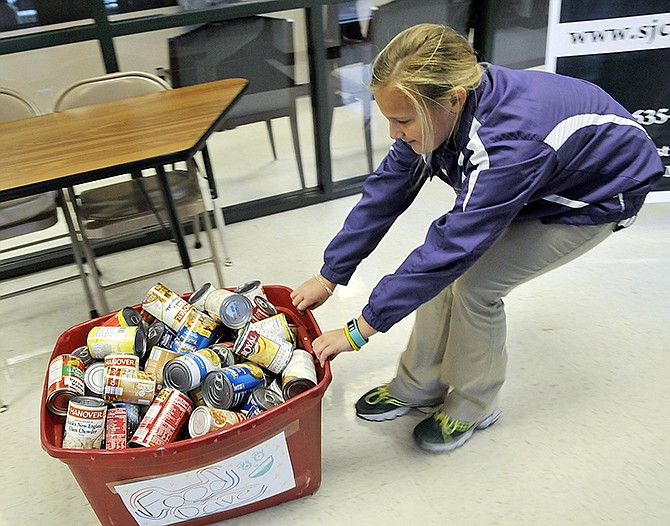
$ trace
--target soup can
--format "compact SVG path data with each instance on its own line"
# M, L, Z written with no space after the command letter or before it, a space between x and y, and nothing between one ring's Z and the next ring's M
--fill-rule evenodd
M251 391L246 401L241 410L248 418L255 416L266 410L278 405L284 401L283 398L274 391L266 387L260 386Z
M180 354L169 349L158 346L154 346L151 350L147 361L145 365L144 371L155 379L157 384L157 389L160 390L164 384L163 371L165 364L172 359L179 357Z
M157 346L170 349L177 334L163 322L159 320L156 320L150 324L147 330L148 348L151 349L155 346Z
M194 404L186 394L174 389L165 388L160 391L147 411L129 442L129 446L136 447L147 447L164 445L176 440L183 427L187 424L190 415L193 410Z
M255 388L263 384L265 380L263 371L258 365L251 363L247 363L224 367L208 373L202 381L201 390L202 397L207 406L222 409L234 409L242 406L250 392Z
M175 358L167 362L163 368L163 379L166 386L180 391L185 393L194 389L199 386L206 375L217 368L216 364L209 357L199 353L188 353Z
M309 389L316 386L317 382L317 378L316 369L313 356L303 349L295 349L289 363L282 373L282 392L285 399L288 399L308 390Z
M48 371L48 383L46 401L46 405L49 411L59 416L63 416L67 415L69 401L74 397L85 395L85 387L84 376L85 372L84 363L78 358L69 354L62 354L54 358L50 363Z
M261 280L252 280L240 285L234 289L234 292L245 296L251 301L257 296L265 296Z
M126 306L110 317L101 325L106 326L118 326L122 327L139 326L143 324L143 319L141 314L136 310L130 306Z
M287 341L291 343L295 343L288 321L284 313L280 313L251 324L251 329L256 331L261 334L275 340Z
M189 352L194 352L202 348L206 347L213 342L217 328L217 324L212 318L194 308L189 314L185 324L177 333L171 347L173 351L182 353Z
M263 319L268 318L279 314L276 308L268 299L263 296L258 295L254 297L252 301L253 305L253 312L251 320L253 322L257 322Z
M104 437L105 429L105 420L107 408L107 404L99 398L87 396L78 396L72 398L69 402L64 427L64 435L62 444L62 448L97 449L101 448Z
M220 360L220 366L225 367L236 363L235 355L233 352L234 342L219 342L209 346L209 348L217 354Z
M143 328L138 326L128 327L117 327L95 326L89 332L87 338L87 345L92 356L97 359L102 359L109 354L134 354L141 357L146 353L147 347L147 341L146 334Z
M156 283L148 292L142 304L142 309L164 323L177 333L182 328L186 321L190 312L195 308L192 305L170 289L161 283Z
M140 411L138 405L127 403L113 403L107 410L105 430L105 449L112 450L125 449L128 443L138 426L140 419Z
M132 354L111 354L104 357L103 364L105 368L126 368L135 371L139 371L139 356Z
M246 360L252 361L274 373L281 373L291 359L293 348L293 344L290 342L265 336L254 330L252 324L249 324L240 332L233 348L233 352Z
M76 357L80 359L83 363L85 368L87 368L97 360L91 355L90 351L86 345L83 345L70 352L71 355Z
M224 428L232 426L245 420L246 416L242 413L222 409L218 409L206 406L199 406L195 408L190 416L188 424L189 435L193 438L217 431Z
M105 373L105 383L103 393L103 398L107 403L118 402L124 402L142 405L150 405L153 401L156 389L156 380L144 371L135 371L128 368L106 368Z
M91 396L96 396L102 399L104 388L105 366L104 361L97 361L87 367L84 374L85 394Z
M189 298L188 302L192 305L197 309L201 311L205 311L205 300L208 294L209 294L216 289L211 282L206 282L206 283L194 291Z
M224 297L218 296L218 291L223 289L218 289L208 297L207 311L219 319L223 325L231 329L239 329L243 327L251 320L253 313L253 305L249 299L243 295L239 294L233 293Z

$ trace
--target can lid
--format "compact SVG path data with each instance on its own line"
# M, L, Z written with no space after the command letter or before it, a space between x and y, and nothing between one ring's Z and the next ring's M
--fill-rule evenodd
M138 326L142 325L143 319L141 315L137 310L129 306L125 306L121 311L121 316L124 323L128 326Z
M198 406L192 412L188 422L188 427L189 435L193 438L204 435L210 431L213 419L207 408L202 406Z
M264 312L270 316L273 316L279 313L276 308L268 299L263 296L258 295L255 296L253 301L256 306Z
M192 389L192 375L190 370L182 362L175 358L165 363L163 370L163 379L166 386L170 388L178 390L182 392L186 392Z
M76 396L71 398L69 402L71 404L78 404L82 406L90 407L94 408L101 407L106 407L107 403L100 398L95 397L91 396Z
M214 288L211 282L207 282L193 292L188 300L190 304L196 306L200 303L201 304L204 299Z
M247 294L252 291L256 289L261 289L261 280L253 280L238 286L234 291L236 293L243 294Z
M229 409L233 401L233 387L229 379L222 370L216 370L210 372L205 376L201 385L201 390L204 401L208 406L221 409Z
M251 320L253 313L253 305L247 297L241 294L236 293L224 299L219 310L219 317L224 325L232 329L238 329L243 327Z
M99 395L103 394L105 382L105 369L103 361L96 361L89 366L85 371L84 380L86 386L91 392Z
M256 387L253 392L254 396L261 407L268 409L277 405L284 401L282 397L277 393L273 390L266 387Z
M138 357L143 358L147 351L148 345L148 340L147 335L142 325L140 325L135 332L135 335L133 345L133 351Z
M148 328L146 331L147 340L147 344L149 348L153 348L160 340L166 329L166 325L160 320L155 320Z

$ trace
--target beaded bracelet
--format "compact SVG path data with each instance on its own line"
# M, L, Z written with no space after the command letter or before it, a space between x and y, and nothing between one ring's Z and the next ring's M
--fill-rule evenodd
M333 296L333 291L329 285L328 287L328 285L320 275L313 275L313 278L317 280L326 290L329 296Z

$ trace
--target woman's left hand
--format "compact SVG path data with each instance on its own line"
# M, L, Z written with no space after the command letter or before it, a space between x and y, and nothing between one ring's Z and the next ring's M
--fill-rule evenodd
M314 340L312 344L313 349L322 367L324 366L326 361L333 358L342 352L349 351L354 351L346 336L344 329L338 329L325 332Z

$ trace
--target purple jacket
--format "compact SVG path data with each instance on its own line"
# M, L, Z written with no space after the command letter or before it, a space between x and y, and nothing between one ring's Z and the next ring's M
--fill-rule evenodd
M378 331L385 331L441 291L466 271L493 243L513 221L539 219L543 222L588 225L612 223L634 216L640 208L653 183L662 176L663 166L654 144L630 113L597 86L585 81L541 71L515 70L486 64L486 71L479 87L469 95L454 142L441 145L432 155L430 173L453 187L457 194L454 207L431 224L423 244L414 250L394 273L383 277L374 289L362 313L366 321ZM401 140L396 140L375 173L366 180L361 199L349 214L342 228L325 250L322 275L334 283L347 284L359 263L372 252L398 216L412 203L422 185L416 183L425 161Z

